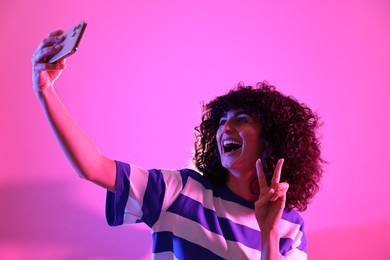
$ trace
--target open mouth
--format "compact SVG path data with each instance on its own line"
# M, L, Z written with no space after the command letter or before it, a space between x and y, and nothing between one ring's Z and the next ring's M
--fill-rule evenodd
M223 147L224 153L228 153L233 152L241 148L242 147L242 143L232 140L227 140L223 141Z

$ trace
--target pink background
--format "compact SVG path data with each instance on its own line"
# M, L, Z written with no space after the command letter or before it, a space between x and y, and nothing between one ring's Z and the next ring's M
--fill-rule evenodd
M113 158L130 162L144 167L173 168L185 167L191 155L193 144L193 128L198 123L201 102L224 93L241 80L250 85L266 79L284 93L294 96L318 112L325 123L321 131L324 158L328 161L320 192L304 214L309 242L310 259L389 259L388 236L390 230L389 189L390 75L390 3L385 0L347 1L228 1L98 1L0 0L0 119L0 259L149 259L151 250L150 232L143 224L114 228L106 226L104 213L105 191L77 177L56 143L31 87L31 56L38 44L50 31L60 28L65 29L84 19L89 23L77 54L68 59L68 67L56 85L58 94L75 118L105 154Z

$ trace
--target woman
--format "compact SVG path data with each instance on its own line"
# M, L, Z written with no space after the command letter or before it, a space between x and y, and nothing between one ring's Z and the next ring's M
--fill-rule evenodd
M318 182L322 174L319 144L315 131L318 126L317 117L310 109L291 98L284 96L266 83L260 83L256 88L241 86L205 105L201 124L197 129L194 160L198 171L190 169L174 170L144 169L108 158L102 154L64 108L53 87L55 81L65 67L65 60L50 65L47 60L61 49L61 31L55 31L42 41L33 56L33 87L51 126L61 146L80 176L99 185L108 190L107 195L106 213L108 224L113 225L143 222L153 230L153 257L163 259L294 259L306 259L306 242L303 220L295 209L305 210L310 200L318 190Z

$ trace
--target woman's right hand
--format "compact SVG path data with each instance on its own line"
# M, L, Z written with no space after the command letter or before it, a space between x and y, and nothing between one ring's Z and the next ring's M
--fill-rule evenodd
M32 76L33 88L36 93L42 92L49 87L51 87L55 81L60 75L63 69L65 69L65 59L53 64L48 63L49 58L61 50L62 46L61 44L64 39L65 38L60 35L64 32L62 30L58 30L49 34L49 36L43 40L33 54L32 61Z

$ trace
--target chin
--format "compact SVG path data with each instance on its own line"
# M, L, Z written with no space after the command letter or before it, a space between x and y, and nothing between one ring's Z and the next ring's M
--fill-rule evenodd
M230 172L232 171L239 172L245 172L253 170L255 170L256 166L256 158L255 160L245 161L240 161L226 162L222 162L222 166Z
M238 162L226 162L228 163L223 163L222 166L229 171L239 171L241 168L241 170L243 169L242 165L243 167L242 163Z

